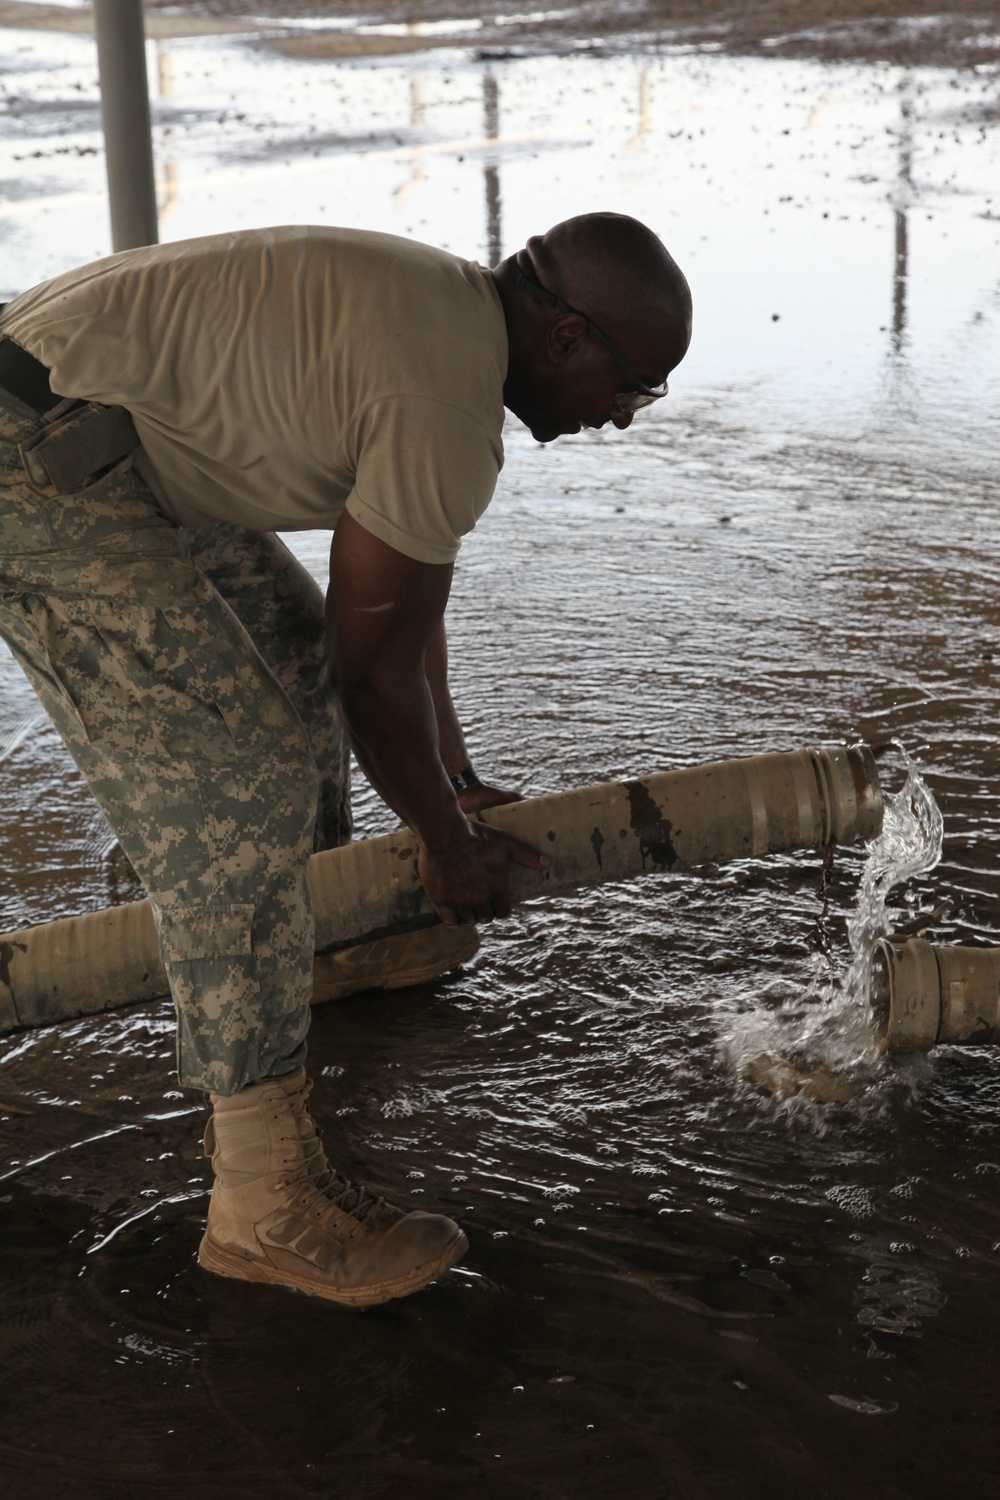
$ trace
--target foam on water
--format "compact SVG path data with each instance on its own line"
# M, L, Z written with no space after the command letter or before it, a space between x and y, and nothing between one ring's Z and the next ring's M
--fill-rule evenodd
M814 955L811 982L773 1004L773 990L746 1011L731 1018L720 1043L723 1059L734 1073L764 1087L785 1108L821 1123L815 1104L848 1102L864 1094L867 1101L877 1098L876 1084L907 1071L907 1064L888 1064L880 1051L872 1025L868 996L872 944L887 931L886 904L892 888L934 868L942 857L943 817L925 778L901 744L894 741L906 767L906 779L899 793L884 793L885 814L881 834L869 843L855 904L846 924L850 955L846 968L830 967L822 955Z

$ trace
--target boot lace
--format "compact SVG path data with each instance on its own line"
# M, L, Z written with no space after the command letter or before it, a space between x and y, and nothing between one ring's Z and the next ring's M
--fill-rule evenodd
M354 1184L328 1163L322 1144L316 1134L316 1128L308 1109L308 1096L312 1088L312 1080L306 1080L304 1087L297 1093L288 1096L287 1102L297 1125L305 1124L306 1129L279 1139L295 1142L298 1149L295 1160L285 1162L290 1170L283 1174L280 1188L303 1188L303 1207L309 1199L317 1217L326 1217L334 1207L364 1226L373 1226L386 1201L380 1196L374 1195L360 1184ZM322 1206L316 1203L316 1198L322 1199Z

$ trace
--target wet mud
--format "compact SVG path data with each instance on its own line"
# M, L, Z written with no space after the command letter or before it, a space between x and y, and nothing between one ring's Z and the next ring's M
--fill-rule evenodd
M336 1164L398 1199L457 1216L472 1243L466 1263L420 1295L361 1314L204 1274L194 1260L209 1190L202 1102L175 1087L171 1007L162 1003L0 1039L0 1455L4 1496L428 1497L459 1484L491 1497L870 1497L916 1500L994 1492L1000 1259L1000 1058L995 1049L941 1048L927 1057L879 1057L851 979L865 851L840 850L825 877L819 853L752 859L531 904L492 931L460 974L404 994L369 994L316 1009L310 1041L315 1111ZM503 45L451 32L442 46L350 58L285 45L349 12L286 7L233 30L231 9L149 8L172 26L149 43L163 238L280 221L365 223L492 260L561 216L600 205L638 214L658 228L692 279L696 339L665 400L623 434L589 433L541 449L512 422L498 497L462 553L450 615L455 697L479 771L531 794L843 737L903 741L944 820L939 843L884 895L880 926L946 943L1000 943L999 685L1000 79L987 39L996 8L878 8L922 50L892 54L859 19L849 52L831 42L848 6L642 7L552 19ZM95 69L89 36L4 7L0 43L0 297L108 248ZM0 657L0 932L141 895L116 844L10 658ZM357 787L360 832L391 826L370 792ZM322 579L327 537L303 533L293 546ZM896 750L879 760L887 789L902 797L908 767ZM764 46L795 27L827 38ZM829 966L816 942L824 885ZM403 6L370 23L415 24Z
M266 45L288 56L343 59L395 55L458 46L472 48L482 60L540 54L672 49L722 50L736 54L886 62L898 65L974 67L1000 59L1000 21L996 4L961 0L821 0L681 0L583 0L582 4L533 10L513 5L506 11L485 0L460 0L448 7L422 0L395 0L377 5L366 0L338 0L320 7L311 0L270 0L260 7L245 0L145 0L146 35L158 40L234 34L259 37ZM0 24L85 34L92 29L86 0L0 0Z
M501 51L602 49L654 45L721 48L736 53L892 62L896 64L972 66L1000 58L1000 19L996 5L957 0L890 0L876 5L868 0L714 0L588 0L579 5L532 9L466 0L451 7L431 6L424 0L400 0L377 7L360 0L317 8L306 0L285 0L267 7L268 20L312 20L316 35L294 40L294 50L321 55L324 49L343 47L343 53L445 45L456 36L494 54ZM260 24L260 10L241 0L195 0L194 4L178 5L169 0L151 0L150 15L177 25L180 18ZM367 23L371 33L336 38L315 21ZM410 32L409 36L392 36L393 27Z

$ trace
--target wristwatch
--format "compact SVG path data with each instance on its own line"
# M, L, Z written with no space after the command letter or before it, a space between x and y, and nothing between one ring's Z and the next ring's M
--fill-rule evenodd
M455 792L459 794L467 788L481 785L480 780L471 763L462 770L456 774L451 775L449 779Z

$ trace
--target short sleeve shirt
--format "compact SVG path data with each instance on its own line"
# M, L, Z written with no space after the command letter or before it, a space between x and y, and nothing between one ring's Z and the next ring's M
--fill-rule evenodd
M186 527L225 522L263 531L332 527L345 507L365 528L407 556L428 563L450 563L492 497L502 461L503 388L508 350L502 306L488 270L441 250L382 233L319 227L287 227L214 236L124 252L59 276L19 296L0 315L0 330L48 366L54 392L124 406L132 413L143 447L137 462L169 518Z

